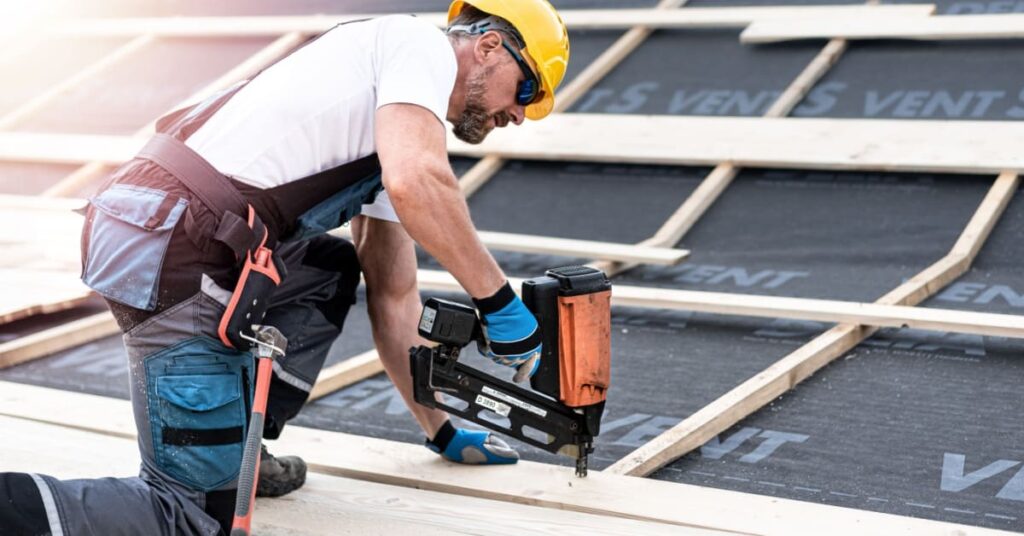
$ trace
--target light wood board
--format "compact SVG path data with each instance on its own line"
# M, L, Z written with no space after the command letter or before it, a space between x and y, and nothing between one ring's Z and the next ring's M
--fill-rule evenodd
M1024 154L1017 149L1024 144L1024 124L1016 122L872 120L857 119L727 118L583 114L559 114L545 120L495 132L479 145L469 145L450 138L449 149L452 154L477 157L497 153L505 158L680 165L715 165L725 162L747 167L984 173L1024 169Z
M556 114L542 121L496 132L480 145L470 145L451 139L448 147L453 155L480 157L495 154L510 158L679 165L715 165L725 162L747 167L932 172L993 173L1024 168L1024 123L1014 122L763 118ZM130 137L21 133L1 133L0 138L0 159L58 163L99 161L117 163L133 157L145 140ZM884 143L878 138L880 131L885 133Z
M903 327L1010 337L1024 337L1024 316L914 307L891 304L848 302L842 301L694 291L621 285L612 285L612 306L684 310L716 314L776 318L787 318L834 323L853 322L865 325L887 327ZM421 288L449 292L462 292L461 287L449 273L437 271L420 270L417 277ZM520 288L523 279L509 278L514 289Z
M875 329L859 324L840 324L830 329L714 401L613 464L605 471L617 474L640 476L648 475L720 434L837 358L845 354L873 333ZM1016 190L1020 180L1015 173L1005 172L997 178L949 254L876 301L881 305L916 305L967 271Z
M44 208L36 201L24 200L15 196L0 196L0 292L0 324L37 314L55 312L79 305L90 297L91 291L78 280L81 263L79 249L79 233L84 218L70 211L71 203L59 202L51 208Z
M253 521L255 534L321 535L468 534L513 536L522 534L559 535L634 535L638 534L712 536L723 532L681 528L676 526L508 503L465 496L453 501L451 496L443 493L389 485L310 472L305 485L299 490L279 499L257 499ZM140 462L137 444L133 440L7 417L0 417L0 453L0 471L33 472L64 479L136 476Z
M754 21L741 35L741 42L751 44L769 43L805 39L842 38L852 40L883 39L906 39L936 41L943 40L969 40L1014 39L1024 38L1024 14L1000 14L996 15L959 15L955 17L943 16L912 18L876 18L872 20L865 18L830 18L781 21Z
M690 251L668 247L659 247L564 238L490 231L478 231L479 238L488 249L499 251L508 251L578 258L593 258L636 263L640 264L675 265L688 258ZM349 227L342 227L330 233L351 240L351 231Z
M81 345L109 336L120 333L120 329L112 315L108 311L70 322L4 343L0 344L0 370L9 367Z
M440 492L451 495L455 505L466 496L540 507L676 525L680 530L684 527L747 534L798 536L886 534L891 535L992 535L1009 533L979 528L660 481L593 472L585 480L575 477L571 468L522 461L514 466L473 467L448 463L421 446L292 426L271 447L275 453L301 455L309 464L312 471L357 480ZM0 382L0 414L130 439L134 434L129 402L26 385Z
M805 6L688 8L659 11L651 9L574 10L566 9L558 11L569 28L577 30L612 29L624 29L636 26L655 28L742 28L755 21L833 18L895 19L924 17L934 12L934 4L919 4L870 7L860 6ZM162 36L188 37L229 36L233 37L278 35L290 32L313 34L322 32L339 23L376 17L382 14L339 14L335 15L229 17L189 17L94 19L55 24L43 30L51 34L121 36L147 33ZM438 26L446 25L446 14L434 12L415 15Z

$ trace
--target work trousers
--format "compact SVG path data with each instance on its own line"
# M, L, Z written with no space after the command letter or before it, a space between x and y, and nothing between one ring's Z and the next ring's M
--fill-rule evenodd
M223 346L216 330L231 293L238 268L228 252L185 230L185 219L195 222L211 216L191 194L159 171L149 170L131 182L172 192L188 202L188 213L170 228L154 292L156 307L150 312L107 300L122 329L128 360L132 402L142 463L139 477L67 480L31 473L0 473L0 534L44 534L84 536L147 535L215 535L229 531L242 452L254 386L255 368L253 355ZM276 326L288 340L287 355L275 362L267 410L264 438L275 439L306 401L333 342L339 335L359 283L359 266L352 244L334 236L320 235L304 241L279 244L277 250L289 273L275 292L263 324ZM89 228L100 220L89 218L83 237L86 277L98 251L109 250L96 242L106 230ZM133 284L130 275L116 286Z

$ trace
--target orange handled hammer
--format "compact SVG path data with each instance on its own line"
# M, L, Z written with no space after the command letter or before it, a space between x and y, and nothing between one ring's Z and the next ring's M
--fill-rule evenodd
M267 401L272 374L273 361L276 354L284 357L288 340L273 326L254 326L255 338L240 334L245 339L253 343L258 363L254 400L239 475L235 510L231 532L231 536L249 536L258 480L261 446Z

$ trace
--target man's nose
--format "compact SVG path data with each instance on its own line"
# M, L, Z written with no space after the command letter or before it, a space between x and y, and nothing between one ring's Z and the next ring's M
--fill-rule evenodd
M513 123L517 125L521 125L525 119L525 106L519 105L518 104L510 109L509 112L510 118Z

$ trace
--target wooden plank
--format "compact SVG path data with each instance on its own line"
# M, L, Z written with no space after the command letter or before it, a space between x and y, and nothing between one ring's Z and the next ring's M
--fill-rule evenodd
M495 250L555 255L570 257L595 258L644 264L673 265L677 264L689 256L689 251L667 247L655 247L643 245L623 244L526 235L488 231L480 231L479 235L486 246Z
M25 103L0 118L0 130L12 128L44 107L52 103L66 93L76 88L89 79L139 51L152 43L156 38L151 34L142 34L129 41L70 77L52 86Z
M302 455L314 473L446 493L459 502L468 497L673 525L681 534L684 527L747 534L790 536L829 534L859 536L866 534L909 535L995 535L1008 533L974 527L883 514L648 479L593 472L585 480L574 477L571 468L522 461L513 466L472 467L448 463L421 446L292 426L273 447L276 452ZM14 383L0 382L0 414L130 439L135 433L129 402Z
M704 443L737 423L835 359L851 350L875 331L858 324L839 324L721 397L612 465L606 471L614 474L646 476ZM962 234L951 253L878 300L881 305L916 305L965 272L1002 213L1019 182L1015 173L1003 173L997 179Z
M923 17L935 12L933 4L916 4L872 7L858 6L789 6L667 9L663 12L655 9L560 10L560 15L571 30L610 30L644 26L652 28L742 28L756 21L834 18L874 18ZM136 35L142 33L151 33L162 36L189 37L223 36L228 37L278 35L291 32L315 34L329 29L338 23L376 17L385 14L333 14L328 15L294 16L210 17L190 17L91 19L57 23L45 29L50 34L99 36ZM446 25L446 14L434 12L415 15L440 27Z
M90 342L121 332L117 324L110 312L103 312L0 344L0 369L6 368Z
M254 75L263 68L286 54L304 41L305 37L301 33L293 32L280 37L192 95L172 107L169 112L197 103L211 94L224 89L239 81ZM44 191L42 195L51 197L73 195L91 182L102 176L111 164L118 164L131 158L148 139L154 131L157 117L134 134L128 147L120 147L123 152L120 157L112 160L103 156L91 159L89 163L85 165ZM0 148L0 156L4 152Z
M910 18L876 18L872 20L865 18L829 18L782 21L755 21L741 35L741 42L751 44L771 43L804 39L842 38L852 40L883 39L907 39L932 41L963 40L1016 39L1024 38L1024 14L1000 14L996 15L964 15L950 18L945 16Z
M476 147L451 140L450 150L454 154L478 157L496 153L510 158L680 165L716 165L722 162L748 167L925 172L948 172L983 174L1024 169L1024 154L1015 148L1024 145L1024 122L761 118L558 114L513 130L506 128ZM81 162L93 159L112 163L131 158L145 141L129 137L58 134L0 133L0 160L26 160L38 162ZM878 141L879 132L885 132L885 144Z
M37 314L50 313L74 307L89 299L92 292L78 280L81 263L79 251L79 233L82 223L82 217L70 211L72 206L82 206L80 201L75 203L59 202L49 209L39 209L37 201L16 196L0 196L0 261L0 323L9 322Z
M714 314L775 318L785 318L834 323L852 323L880 327L904 327L961 333L1024 338L1024 315L1010 315L930 308L926 309L894 304L848 302L844 301L706 292L649 287L614 285L612 296L612 306L693 311ZM455 279L445 272L419 270L418 277L421 288L450 292L462 291ZM522 280L513 278L509 280L514 288L520 288Z
M544 534L612 535L637 534L709 536L726 533L694 529L688 530L669 525L551 509L461 496L456 502L451 495L315 473L309 473L304 487L282 499L257 499L254 520L254 534L335 535L343 525L347 534L426 534L431 535L472 534L495 535ZM0 439L0 471L30 471L65 479L131 476L137 473L140 461L136 441L14 418L0 417L0 424L5 432Z
M310 393L309 401L314 401L338 390L383 372L384 369L376 350L371 350L352 357L322 370L317 381Z
M595 114L560 114L541 121L495 132L480 145L471 145L449 139L450 153L468 156L499 154L506 158L681 165L714 165L728 161L739 166L932 172L993 173L1024 168L1024 155L1015 149L1024 143L1024 125L1017 122L875 120L866 119L818 119L607 115ZM879 132L885 133L883 144L879 140Z
M518 252L579 258L593 258L633 262L642 264L675 265L686 259L690 252L686 250L662 247L559 238L535 235L496 232L492 231L478 231L478 235L485 246L493 250ZM330 233L351 240L351 230L347 227L343 227Z
M128 136L106 135L20 133L0 133L0 160L60 164L83 164L95 161L107 165L117 165L133 157L147 140Z
M613 291L613 305L620 306L686 310L718 314L749 316L769 318L784 318L837 323L850 323L879 327L909 328L1002 337L1024 338L1024 315L1009 315L895 305L798 298L731 294L652 288L616 286Z
M53 313L73 308L82 305L92 296L92 292L72 274L42 271L38 272L0 268L0 295L5 296L0 306L0 325L36 315Z

